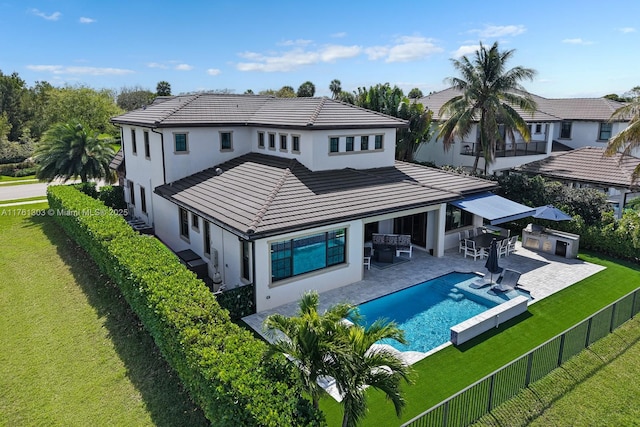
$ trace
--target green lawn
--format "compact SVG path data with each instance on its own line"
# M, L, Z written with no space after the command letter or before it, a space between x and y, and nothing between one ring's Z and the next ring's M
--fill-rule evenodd
M88 256L71 241L50 217L0 216L0 241L3 247L0 262L0 344L0 426L48 425L71 426L149 426L208 425L202 414L192 403L171 370L162 359L150 337L143 329L120 295L119 290L102 276ZM47 204L29 205L30 209L46 209Z
M610 335L595 343L557 369L481 419L475 426L586 426L627 426L640 425L640 407L637 403L637 399L640 394L640 384L637 380L640 376L640 317L636 317L623 325Z
M0 205L4 205L9 204L21 202L34 201L46 201L46 196L35 196L37 197L25 198L19 199L5 200L0 201Z
M525 353L584 319L624 295L640 286L640 272L637 265L624 264L594 255L581 254L581 259L606 266L605 270L530 306L529 312L459 347L449 347L415 364L416 380L414 385L404 387L407 405L400 421L396 416L391 404L385 400L383 394L373 391L368 394L370 412L362 426L397 425L410 419ZM321 402L321 406L331 426L339 425L342 412L340 404L327 396Z
M8 183L3 185L16 185L29 183L33 183L33 180L36 180L35 175L30 175L22 177L12 177L1 175L0 176L0 183ZM32 181L30 182L23 182L25 181Z

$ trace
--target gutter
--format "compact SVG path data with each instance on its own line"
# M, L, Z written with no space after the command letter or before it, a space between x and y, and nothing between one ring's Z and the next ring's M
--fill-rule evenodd
M163 184L167 184L166 177L166 167L165 158L164 139L164 135L162 132L158 132L153 129L157 128L150 128L150 130L154 133L159 134L161 138L161 145L162 159L163 179Z

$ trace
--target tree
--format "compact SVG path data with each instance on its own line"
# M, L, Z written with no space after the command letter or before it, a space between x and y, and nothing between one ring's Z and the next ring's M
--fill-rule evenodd
M632 99L629 103L617 109L611 116L610 121L617 120L628 120L629 123L627 127L609 140L607 147L605 151L605 155L610 156L614 155L620 151L623 158L632 155L633 150L637 149L640 145L640 86L636 86L631 92ZM632 180L637 180L640 175L640 164L634 170L632 176Z
M300 85L297 91L297 96L300 97L313 97L315 94L315 85L310 81L306 81Z
M396 134L396 159L411 162L414 160L414 155L421 143L429 141L434 131L432 124L433 111L429 110L425 110L422 104L412 101L408 98L404 98L400 104L398 111L398 117L409 121L409 127L399 129Z
M249 95L254 95L254 93L252 89L247 89L244 93L244 94Z
M156 96L156 94L139 86L132 87L123 87L117 97L116 102L119 107L126 111L131 111L142 107L151 104Z
M329 86L330 91L332 92L332 98L336 100L342 91L341 84L340 80L336 79L335 79L333 80L332 80Z
M296 93L293 87L289 86L283 86L281 89L276 92L275 96L281 98L291 98L296 97Z
M385 347L373 347L375 343L383 339L392 339L402 343L406 343L403 331L399 329L395 323L388 323L382 319L378 319L366 329L358 324L351 326L343 326L342 333L346 333L346 339L348 351L348 360L337 359L336 367L337 373L335 377L337 388L343 396L342 403L344 409L342 427L355 427L367 412L366 387L372 387L383 392L393 404L398 417L406 404L399 386L402 380L410 382L411 368L400 358L396 352Z
M278 314L270 315L265 321L265 326L272 334L276 331L282 334L271 346L267 355L271 356L276 353L283 353L293 358L299 369L300 378L304 388L311 397L314 407L318 408L319 399L324 391L317 381L319 377L334 374L331 362L335 356L344 352L344 345L336 339L336 332L341 324L341 320L347 317L353 306L346 304L342 304L334 306L321 315L318 311L319 298L317 292L306 292L300 301L297 316L289 317Z
M418 88L415 88L411 89L407 96L408 98L412 99L416 99L421 98L424 96L422 91Z
M516 50L500 51L496 42L488 49L481 43L472 61L465 56L458 60L452 59L453 66L460 73L460 77L454 77L447 79L453 88L463 92L444 103L439 112L440 118L445 118L441 124L438 137L443 139L444 147L447 151L453 144L456 137L461 138L468 136L477 121L478 127L480 149L476 151L473 172L477 170L478 162L481 152L485 160L485 173L487 165L493 162L498 141L505 142L501 132L513 138L514 131L518 131L527 143L530 139L530 133L526 122L514 108L514 105L524 111L534 112L536 104L520 83L523 80L532 80L536 72L532 69L517 66L508 70L505 66Z
M25 85L25 81L15 72L10 75L4 75L0 70L0 114L5 114L6 119L10 127L8 134L9 141L17 141L23 130L26 121L25 96L27 92Z
M345 91L341 91L336 98L336 100L350 104L354 105L356 103L356 99L354 94L350 92Z
M405 404L399 388L401 379L408 380L411 369L396 354L384 347L373 348L373 344L382 339L394 339L405 344L403 332L394 324L379 319L366 329L359 324L360 318L355 307L349 304L339 304L332 307L322 314L318 313L319 298L317 292L306 292L300 302L297 315L289 318L279 314L271 315L264 321L268 331L281 333L280 337L270 345L268 356L281 352L291 357L298 366L301 379L316 408L323 390L316 381L322 376L330 376L334 378L337 386L343 397L344 412L343 426L355 426L367 410L365 391L367 385L383 391L393 403L398 415ZM348 316L353 320L353 325L343 321Z
M156 95L159 96L171 96L171 84L166 81L161 81L157 83L156 91Z
M102 134L84 125L72 122L56 124L45 133L35 152L34 159L38 166L36 177L49 182L57 178L61 178L65 181L78 176L84 183L91 179L104 179L108 182L113 182L115 177L113 173L109 168L109 164L115 154L109 144L112 140L110 136Z
M82 123L87 127L100 133L107 133L111 135L119 135L119 129L110 122L111 117L121 114L123 110L115 103L115 92L105 89L97 90L79 84L78 86L66 86L62 88L54 88L47 93L48 102L43 112L43 120L46 124L46 129L57 123Z

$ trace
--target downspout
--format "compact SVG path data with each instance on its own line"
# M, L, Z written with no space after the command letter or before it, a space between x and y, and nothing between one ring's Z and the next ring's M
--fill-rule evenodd
M257 284L256 278L255 255L255 241L250 241L251 243L251 247L252 275L252 279L254 290L253 295L253 299L254 309L257 313L257 288L256 290Z
M166 184L166 174L165 157L164 140L164 136L162 132L158 132L154 130L156 128L150 128L152 132L153 132L160 135L161 139L161 147L162 159L163 179L163 184Z

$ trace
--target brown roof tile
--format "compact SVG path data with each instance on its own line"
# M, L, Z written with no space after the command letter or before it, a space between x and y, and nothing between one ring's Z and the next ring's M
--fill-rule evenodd
M303 128L396 128L409 126L406 121L326 98L276 98L267 96L247 95L196 94L174 97L122 115L112 118L112 123L159 127L214 126L241 126L246 125Z
M631 176L634 168L640 163L640 159L633 157L623 157L619 154L610 157L604 156L604 148L584 147L582 148L556 154L542 160L523 165L517 169L530 174L537 174L556 179L575 181L627 188L638 186L632 183Z
M219 166L223 172L218 176L215 167L155 189L156 193L211 220L234 230L243 235L264 236L347 220L400 211L412 208L426 206L457 199L466 194L494 189L497 184L488 181L403 162L397 162L395 167L361 170L347 169L312 172L295 160L252 153L234 159Z

